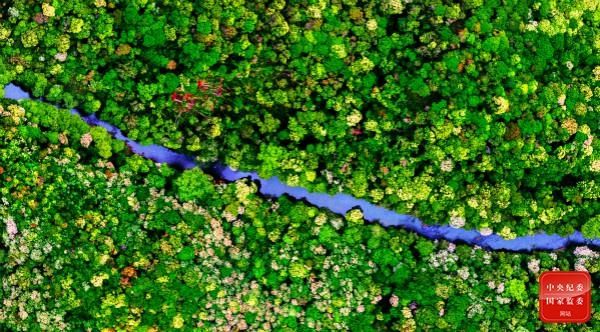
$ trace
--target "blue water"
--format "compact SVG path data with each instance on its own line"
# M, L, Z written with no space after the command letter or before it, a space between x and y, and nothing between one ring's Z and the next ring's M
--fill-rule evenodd
M211 167L212 173L221 178L228 181L233 181L244 178L249 178L260 183L259 192L265 196L276 197L286 194L292 197L306 202L320 208L324 208L343 216L350 210L354 208L360 208L363 212L365 220L378 223L385 227L400 227L416 233L429 239L442 239L448 241L476 245L487 250L500 250L524 252L529 252L535 250L555 250L574 245L600 246L600 239L586 239L578 230L566 237L555 234L540 233L507 240L495 234L485 236L475 230L459 229L448 226L436 225L427 225L417 218L409 215L404 215L343 193L333 195L309 192L306 188L289 186L281 182L276 176L265 180L259 177L256 172L246 172L234 170L228 166L217 163ZM186 169L198 166L193 157L178 153L158 145L142 145L128 138L116 127L99 119L94 115L82 115L74 108L71 113L79 116L90 125L103 127L117 139L125 142L135 153L159 163L164 163ZM17 100L30 98L29 94L16 85L10 84L5 87L5 98Z

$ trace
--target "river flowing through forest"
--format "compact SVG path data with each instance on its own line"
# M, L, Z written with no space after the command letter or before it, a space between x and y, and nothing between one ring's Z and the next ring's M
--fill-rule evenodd
M362 210L365 220L378 223L385 227L400 227L414 232L429 239L436 240L443 240L479 246L487 250L500 250L522 252L527 252L535 250L556 250L574 245L585 245L600 246L600 239L585 239L579 230L567 236L539 233L532 235L517 237L513 239L505 239L496 234L482 235L479 231L452 227L445 225L430 225L413 216L401 214L393 211L343 193L333 195L311 192L304 188L287 185L276 177L265 179L259 177L256 172L247 172L234 169L219 163L206 168L212 175L227 181L233 181L243 178L249 178L259 183L259 193L269 197L278 197L282 195L288 195L296 199L305 201L314 206L327 209L335 213L343 216L351 209L358 208ZM158 145L142 145L128 138L115 126L99 119L95 114L83 115L74 108L71 113L80 117L90 125L103 127L117 139L126 142L133 152L154 161L185 169L199 167L194 157L179 153ZM5 87L4 97L17 100L30 98L30 94L14 84L10 84Z

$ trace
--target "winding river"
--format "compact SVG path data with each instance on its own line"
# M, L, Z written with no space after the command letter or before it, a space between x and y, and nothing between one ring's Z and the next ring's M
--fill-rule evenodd
M540 233L507 240L496 234L483 236L479 231L463 229L444 225L427 225L414 216L400 214L393 211L343 193L333 195L311 192L301 187L288 186L275 177L264 179L260 178L256 172L246 172L233 169L218 163L210 167L210 173L227 181L233 181L243 178L249 178L260 183L259 192L267 197L278 197L285 194L320 208L324 208L343 216L350 210L354 208L360 208L363 212L365 220L378 223L385 227L400 227L416 233L429 239L436 240L440 239L452 242L475 245L487 250L500 250L522 252L529 252L535 250L556 250L575 245L581 245L600 246L600 239L586 239L578 230L568 236ZM90 125L103 127L117 139L126 142L133 152L158 163L164 163L186 169L199 166L193 157L178 153L158 145L142 145L128 138L116 127L97 118L94 114L88 115L81 115L79 111L72 109L71 113L80 117ZM30 94L14 84L9 84L4 89L4 97L15 100L30 99Z

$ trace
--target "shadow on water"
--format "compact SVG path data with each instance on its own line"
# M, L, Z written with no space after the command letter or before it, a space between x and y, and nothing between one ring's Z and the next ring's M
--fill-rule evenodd
M164 163L183 169L188 169L199 166L218 178L228 181L233 181L244 178L248 178L259 183L259 190L261 194L271 197L278 197L285 195L301 200L320 208L324 208L340 215L344 215L353 208L360 208L366 221L377 222L385 227L400 227L432 240L441 240L478 246L486 250L528 252L535 250L558 250L569 246L580 245L600 246L600 239L586 239L578 230L566 237L555 234L538 233L533 235L523 236L508 240L503 238L496 234L484 235L475 230L469 230L443 225L427 225L414 216L400 214L393 211L343 193L333 195L309 192L306 188L289 186L280 181L277 177L262 179L254 172L239 171L219 163L212 165L198 165L193 157L179 153L158 145L142 145L128 138L116 127L104 121L98 119L95 114L87 115L81 115L79 111L72 109L71 113L78 116L90 125L103 127L117 139L126 142L133 152L158 163ZM10 84L5 87L5 98L17 100L30 98L30 94L14 84Z

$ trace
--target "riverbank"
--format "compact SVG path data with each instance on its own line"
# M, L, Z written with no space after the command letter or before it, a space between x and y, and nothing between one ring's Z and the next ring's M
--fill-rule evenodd
M484 249L497 251L530 252L536 250L558 250L571 246L600 246L600 239L585 239L579 230L568 236L541 233L509 239L505 239L496 234L482 235L478 230L469 230L443 225L428 225L417 218L409 215L404 215L343 193L333 195L310 192L304 188L288 186L276 177L265 179L260 178L256 172L247 172L236 170L220 163L209 167L201 166L214 176L229 181L235 181L242 178L250 178L260 184L259 192L265 196L276 197L287 195L296 199L305 201L311 205L329 210L344 217L350 210L357 208L361 210L366 221L378 223L385 227L400 227L418 234L432 240L444 240L456 243L465 243L472 246L478 246ZM163 163L183 169L198 167L194 157L179 153L158 145L142 145L128 138L115 126L99 119L93 114L84 116L74 108L71 113L80 117L90 125L103 127L115 138L125 142L134 153L159 163ZM10 84L5 87L4 97L15 100L30 99L30 94L14 84Z

